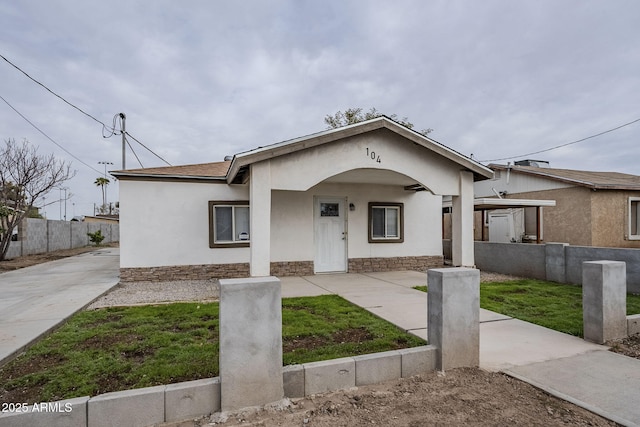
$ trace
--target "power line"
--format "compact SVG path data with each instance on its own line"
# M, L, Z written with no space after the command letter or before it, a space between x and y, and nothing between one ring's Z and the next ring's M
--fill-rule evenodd
M63 97L59 95L55 92L42 83L31 76L29 74L13 63L0 53L0 57L12 66L22 73L28 78L52 94L70 106L103 126L103 138L104 136L104 129L110 129L107 125L92 115L86 112L72 103L68 101ZM115 129L111 127L110 131L112 132L110 136L111 136L115 133Z
M135 151L129 142L126 138L126 136L125 137L125 141L126 143L129 147L136 158L141 167L144 169L144 167ZM126 135L126 133L124 134Z
M102 173L80 159L65 148L54 140L43 131L39 128L20 112L8 102L5 98L0 95L0 99L3 101L21 117L48 139L57 146L72 157L77 160L82 164L86 166L100 174Z
M0 57L31 80L70 106L103 126L102 133L103 138L109 138L116 134L122 134L122 117L119 113L114 116L112 126L110 127L100 120L75 105L56 93L45 85L31 76L0 53ZM172 165L137 139L128 133L124 133L131 138L155 156L170 166ZM118 119L120 117L120 132L115 131ZM131 145L127 141L127 143L133 152ZM28 120L18 112L26 120ZM44 132L43 134L48 137ZM138 159L139 163L142 165Z
M170 163L160 156L153 151L142 143L137 139L127 132L124 133L131 138L139 144L144 148L150 152L155 156L167 164L167 165L172 166Z
M550 151L560 148L578 143L593 138L600 136L604 134L609 133L627 126L640 121L640 118L634 120L616 127L581 139L574 141L562 144L546 149L538 151L520 155L502 158L487 160L479 160L479 162L489 162L507 160L525 157Z

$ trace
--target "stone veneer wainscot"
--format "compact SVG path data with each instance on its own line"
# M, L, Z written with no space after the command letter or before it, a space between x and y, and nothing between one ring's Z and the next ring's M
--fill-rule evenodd
M217 264L170 266L139 268L120 268L120 282L151 281L155 282L181 280L200 280L250 277L249 263L235 263L233 264ZM443 256L408 256L406 257L370 258L352 258L348 260L349 273L358 273L413 270L423 272L430 268L443 267ZM314 268L313 261L293 261L289 262L271 262L271 275L283 277L290 276L306 276L314 274Z

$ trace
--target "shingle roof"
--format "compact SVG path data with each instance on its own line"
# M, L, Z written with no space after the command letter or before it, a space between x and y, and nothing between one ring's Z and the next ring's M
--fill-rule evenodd
M574 170L566 169L544 168L529 166L510 166L511 171L548 178L554 180L564 182L595 189L640 190L640 176L616 172L605 172ZM507 170L509 167L505 165L490 164L489 167L495 170Z
M114 176L149 176L185 178L225 178L230 165L232 161L217 162L199 164L151 168L137 169L130 169L111 172Z

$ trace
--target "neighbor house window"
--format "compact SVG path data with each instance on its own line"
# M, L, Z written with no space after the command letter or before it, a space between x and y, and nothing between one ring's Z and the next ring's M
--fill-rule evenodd
M403 242L404 238L403 233L403 203L369 203L369 230L368 235L370 243L398 243Z
M640 197L630 197L629 200L629 240L640 240Z
M227 247L248 246L250 238L250 226L249 205L248 201L209 201L209 237L210 247Z

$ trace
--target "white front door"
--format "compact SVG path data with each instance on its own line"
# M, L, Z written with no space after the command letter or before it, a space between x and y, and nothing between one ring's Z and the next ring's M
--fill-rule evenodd
M315 250L314 269L316 273L329 272L345 272L347 255L346 252L347 237L345 225L345 199L337 198L316 198L314 210L315 246Z

